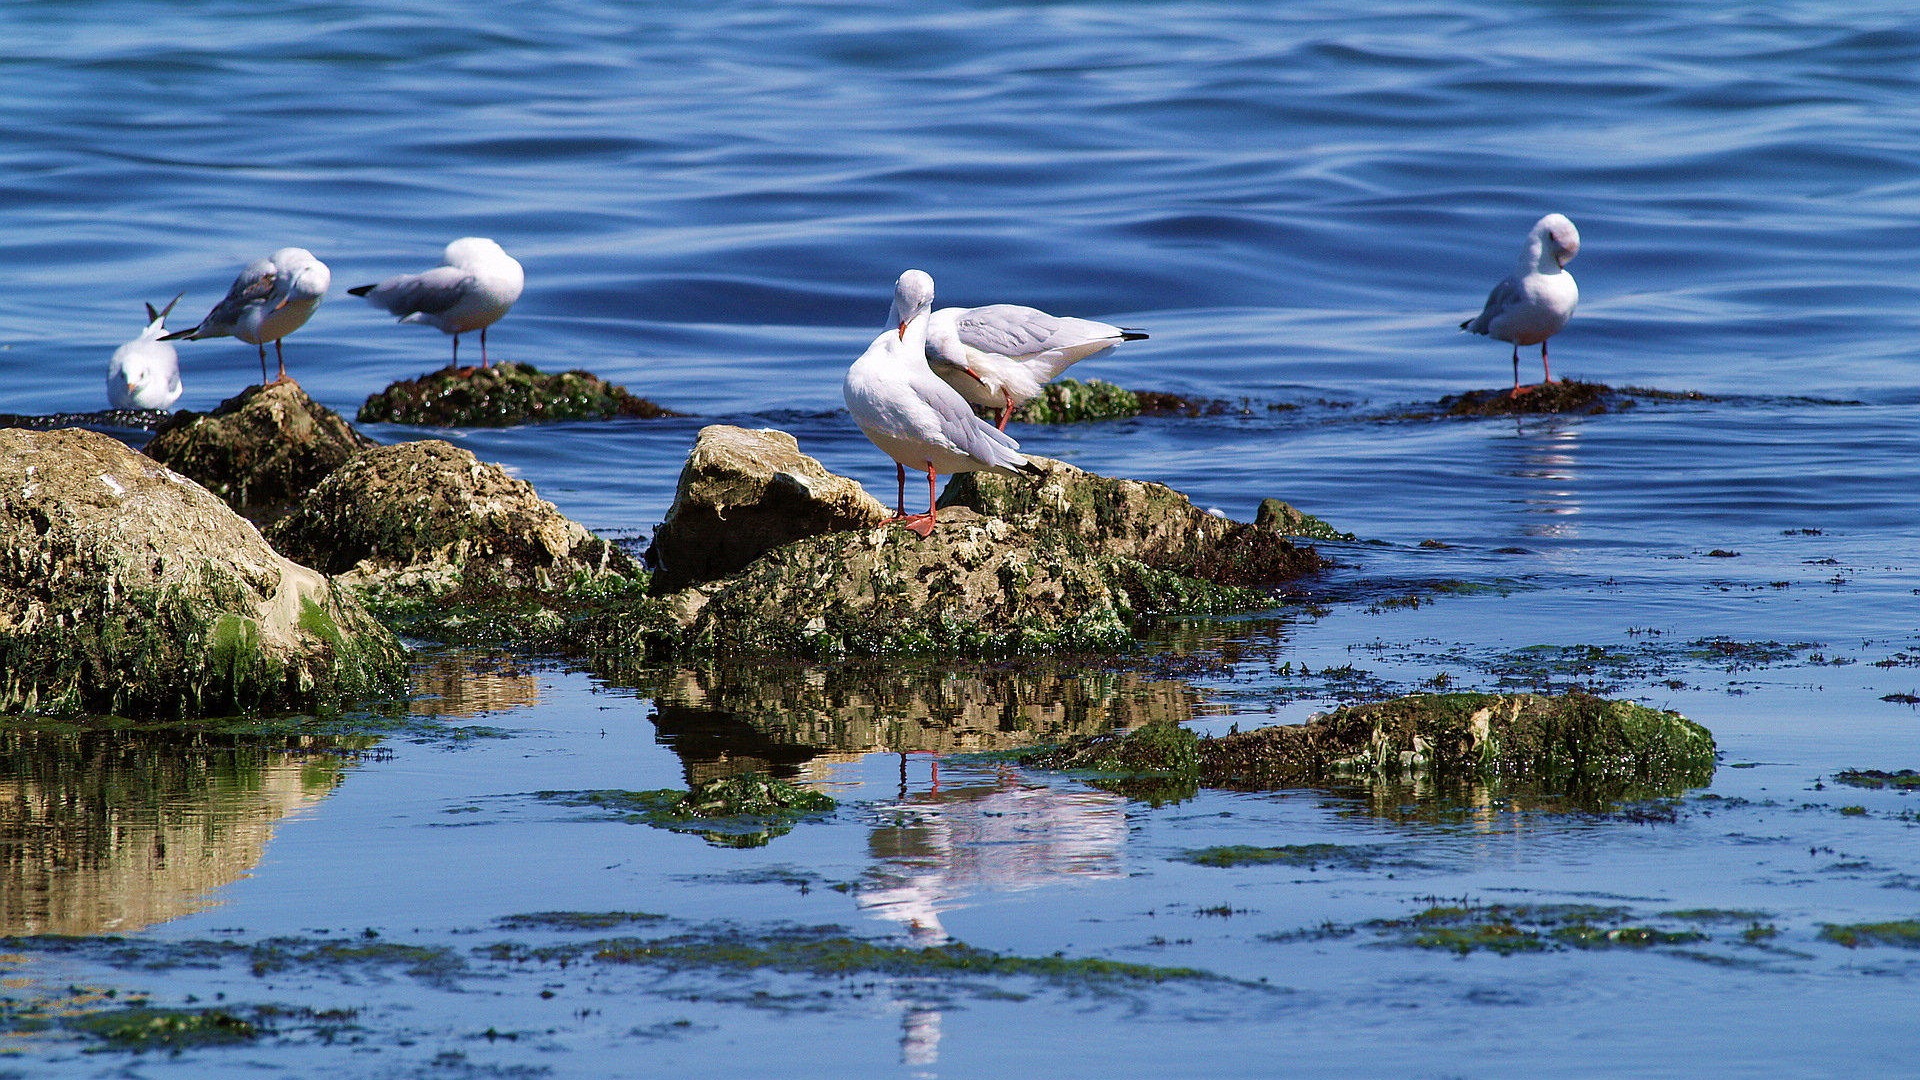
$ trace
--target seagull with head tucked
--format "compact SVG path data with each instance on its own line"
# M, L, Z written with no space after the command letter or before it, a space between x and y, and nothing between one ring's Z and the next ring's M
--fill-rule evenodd
M982 471L1011 475L1042 472L1019 452L1018 442L976 416L964 397L933 373L926 359L926 328L933 301L933 281L926 272L910 269L899 276L887 328L847 371L842 390L850 414L870 440L896 462L899 491L895 520L924 538L931 534L937 523L937 474ZM929 511L909 516L905 510L906 468L926 471L929 488Z
M1516 271L1493 289L1481 314L1460 324L1461 329L1513 343L1514 397L1524 392L1518 381L1518 347L1539 343L1545 384L1553 381L1548 363L1547 339L1567 325L1578 301L1578 286L1564 267L1579 252L1580 236L1572 221L1559 213L1549 213L1533 225Z
M106 385L109 402L114 409L147 410L165 409L178 399L182 390L177 349L163 339L165 318L183 294L176 296L165 308L157 311L149 304L145 305L149 323L139 337L118 347L110 357Z
M491 366L486 352L487 328L504 316L521 294L524 286L524 268L492 239L465 236L446 245L443 265L421 273L393 276L377 284L352 287L348 291L397 316L402 323L424 323L452 336L452 367L457 367L459 334L479 330L483 367Z
M330 285L330 269L307 249L289 246L244 267L227 294L197 326L170 334L159 340L197 339L232 336L258 347L263 379L266 384L265 342L274 342L279 369L274 384L286 380L281 339L306 323Z
M1043 387L1073 364L1121 342L1148 338L1147 333L1084 319L1055 316L1034 308L1007 303L971 308L943 308L931 313L927 331L927 356L931 369L972 404L1001 411L997 427L1003 431L1017 406L1041 394Z

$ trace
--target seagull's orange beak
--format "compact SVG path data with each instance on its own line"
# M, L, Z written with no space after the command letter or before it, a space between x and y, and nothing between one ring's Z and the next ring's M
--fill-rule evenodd
M905 331L907 324L906 322L901 322L898 327L898 333L901 340L904 340Z

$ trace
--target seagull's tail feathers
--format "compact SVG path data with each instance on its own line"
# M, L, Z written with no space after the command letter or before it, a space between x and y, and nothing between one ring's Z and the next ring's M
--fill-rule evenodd
M157 340L170 341L184 339L193 340L201 329L201 325L197 325L188 329L166 334Z
M1019 472L1036 477L1043 477L1047 474L1047 470L1028 459L1023 459L1018 468Z
M1138 329L1128 328L1121 328L1122 331L1121 336L1123 341L1143 340L1148 339L1149 335L1147 332Z
M364 297L378 286L374 284L352 287L347 290L351 295Z

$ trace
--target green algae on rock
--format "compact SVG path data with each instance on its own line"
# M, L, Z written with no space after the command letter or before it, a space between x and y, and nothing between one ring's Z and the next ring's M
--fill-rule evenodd
M955 475L939 501L940 508L967 507L985 515L1005 519L1084 550L1089 557L1130 559L1151 568L1227 586L1273 586L1319 570L1326 564L1312 549L1296 546L1272 529L1236 522L1198 508L1182 493L1156 483L1104 477L1061 462L1029 455L1029 460L1044 471L1039 480L977 472Z
M664 408L586 371L574 370L555 374L543 373L527 363L503 362L484 368L446 368L414 379L397 382L366 400L356 416L360 423L386 422L455 427L507 427L532 422L562 420L597 420L624 417L647 419L685 415Z
M726 425L703 427L679 477L675 498L648 551L648 562L655 567L654 590L661 593L720 578L740 571L762 554L787 543L828 532L872 528L888 518L888 510L854 481L829 472L815 459L801 452L793 435L773 429L752 430Z
M1259 504L1254 524L1260 528L1267 529L1284 536L1335 542L1358 542L1356 534L1341 532L1320 518L1304 512L1277 498L1266 498Z
M388 631L323 576L274 552L253 527L213 494L104 435L71 428L46 434L0 430L0 639L0 713L192 716L242 712L331 711L402 693L405 651Z
M1553 790L1592 792L1614 797L1703 786L1711 781L1715 765L1713 740L1707 730L1677 714L1575 693L1558 696L1465 694L1417 695L1343 708L1299 725L1278 725L1197 740L1190 768L1201 786L1249 790L1325 783L1354 777L1514 780ZM1156 774L1179 768L1186 757L1169 753L1165 735L1130 733L1089 737L1022 759L1033 767Z
M565 641L571 618L621 598L645 596L646 574L622 550L594 535L538 497L531 485L445 441L424 440L371 448L337 470L268 530L268 539L293 558L306 560L362 594L369 605L413 635L448 641L536 644Z
M1346 707L1299 725L1280 725L1204 740L1200 749L1202 782L1212 786L1255 789L1357 776L1424 776L1487 780L1518 780L1557 790L1672 791L1709 784L1716 766L1711 733L1676 713L1580 694L1465 694L1416 694L1388 701Z
M1920 918L1876 923L1838 924L1822 924L1819 937L1823 940L1852 949L1865 946L1884 945L1909 949L1920 949Z
M164 1049L176 1052L191 1047L235 1044L253 1041L266 1032L263 1026L226 1008L188 1009L136 1006L87 1013L69 1022L71 1028L102 1039L112 1048L135 1050Z
M1191 417L1222 414L1232 407L1229 402L1215 399L1198 399L1165 392L1127 390L1104 380L1092 379L1082 382L1068 377L1045 384L1041 395L1026 402L1015 410L1011 419L1032 424L1062 424L1150 415L1174 415ZM998 421L997 410L977 409L989 421Z
M209 489L236 510L258 520L268 518L305 494L357 452L377 444L352 428L341 416L313 401L292 379L274 384L251 387L205 414L182 411L160 427L143 449L148 456Z
M537 797L563 805L607 810L627 820L677 832L698 834L716 847L759 847L789 832L797 823L830 815L839 805L830 796L778 779L753 772L713 780L688 790L538 792Z
M1848 769L1835 773L1832 778L1837 783L1849 786L1872 789L1890 788L1903 791L1920 789L1920 772L1910 769L1897 771Z
M1697 943L1706 940L1708 935L1693 929L1674 929L1627 923L1629 912L1623 908L1576 904L1492 905L1471 904L1435 905L1404 919L1377 920L1364 924L1396 944L1408 947L1450 951L1462 955L1484 950L1502 954L1564 950L1644 949Z

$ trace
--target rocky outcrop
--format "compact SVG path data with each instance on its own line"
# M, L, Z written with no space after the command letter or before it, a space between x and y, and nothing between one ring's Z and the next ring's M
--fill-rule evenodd
M0 431L0 713L112 714L136 717L221 715L241 711L327 711L403 690L404 652L391 634L319 574L274 552L251 524L207 490L104 435L72 428L54 432Z
M414 379L397 382L367 399L356 416L360 423L393 422L432 426L473 427L504 427L540 421L627 418L649 419L685 415L662 407L590 373L577 370L555 374L543 373L528 364L504 362L483 368L449 367Z
M1029 456L1045 473L1036 484L1031 478L972 473L955 476L939 500L941 508L962 506L1016 523L1034 533L1054 536L1096 555L1131 559L1151 568L1228 586L1271 586L1320 570L1325 563L1311 548L1297 547L1275 530L1237 522L1200 510L1182 493L1155 483L1099 476L1059 461Z
M712 425L701 430L680 476L675 499L648 552L657 593L725 577L742 569L765 552L800 539L831 532L871 528L890 516L888 510L854 481L828 472L817 460L800 452L795 438L787 432Z
M388 596L439 598L457 591L558 591L579 579L637 572L631 558L543 501L528 482L510 476L498 465L480 462L471 452L438 439L381 446L364 452L332 474L266 532L274 547L352 586Z
M291 379L269 385L251 387L206 414L181 411L161 427L143 449L147 455L217 494L234 509L258 520L266 520L308 491L357 452L377 444L353 429L342 417L314 401Z
M1340 532L1323 520L1301 511L1284 501L1276 498L1266 498L1258 506L1254 524L1259 528L1272 531L1284 536L1338 542L1358 542L1356 534Z
M1318 785L1353 779L1500 782L1523 784L1535 790L1626 797L1668 794L1710 783L1715 769L1715 744L1710 732L1677 713L1577 693L1562 695L1464 693L1414 696L1342 708L1298 725L1279 725L1186 743L1159 732L1144 740L1138 734L1092 736L1028 757L1026 763L1039 767L1160 775L1191 770L1200 785L1245 790Z

